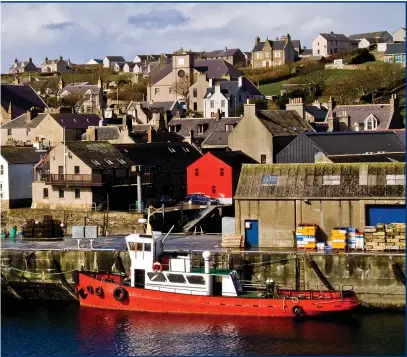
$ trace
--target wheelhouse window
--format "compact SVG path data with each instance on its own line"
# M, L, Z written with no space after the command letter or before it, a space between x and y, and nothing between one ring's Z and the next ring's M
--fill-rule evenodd
M323 178L323 185L340 185L341 177L340 175L324 175Z
M262 179L262 185L278 185L279 177L274 175L264 175Z
M151 243L145 243L144 246L144 251L152 252L151 251Z
M169 282L174 283L181 283L185 284L186 282L185 277L183 275L179 274L167 274L167 279L168 277Z
M164 275L163 273L157 272L148 272L147 275L150 281L157 282L167 282L167 280Z
M139 251L143 251L143 243L136 243L136 250Z
M193 284L201 285L205 285L205 278L204 280L203 276L197 275L187 275L186 277L188 281L188 283Z

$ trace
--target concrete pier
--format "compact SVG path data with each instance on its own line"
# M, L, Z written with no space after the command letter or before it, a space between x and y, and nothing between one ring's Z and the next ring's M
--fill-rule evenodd
M252 250L248 251L221 249L221 235L186 236L172 235L165 240L164 251L186 251L201 252L205 250L211 251L215 260L229 260L235 269L241 272L242 279L256 282L272 278L278 284L295 288L296 276L296 263L298 258L301 274L301 288L308 288L325 290L326 288L305 257L309 254L322 273L335 288L354 289L364 306L378 309L405 310L405 285L395 271L396 264L405 275L405 253L367 252L330 253L313 251L306 252L293 249ZM67 238L62 242L23 242L18 240L16 244L4 240L1 251L2 274L12 289L24 299L41 299L74 300L61 279L61 275L72 285L72 270L101 270L119 272L120 266L119 259L127 272L130 266L130 259L126 250L124 236L118 237L100 238L95 242L93 251L85 241L78 250L76 240ZM6 289L2 289L2 294L8 294Z

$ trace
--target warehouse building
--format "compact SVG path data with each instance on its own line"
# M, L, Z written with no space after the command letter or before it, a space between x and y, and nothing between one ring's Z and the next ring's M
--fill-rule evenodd
M363 231L365 226L381 223L406 222L405 191L405 163L394 162L390 163L373 163L275 164L274 165L260 164L243 165L235 197L236 234L245 236L250 245L262 247L295 247L295 227L301 223L316 224L321 228L321 235L327 237L335 226L353 227Z

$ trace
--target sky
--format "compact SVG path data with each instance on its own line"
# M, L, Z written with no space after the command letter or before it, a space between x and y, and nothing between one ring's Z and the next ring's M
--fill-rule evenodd
M312 41L319 32L334 32L348 35L359 33L385 30L392 33L401 26L405 27L405 4L391 3L271 3L265 4L231 3L60 3L1 3L1 71L5 74L16 57L19 61L32 57L34 64L40 65L46 56L50 59L62 56L77 64L85 63L91 58L102 59L106 56L122 56L128 61L132 61L136 55L149 54L171 53L181 48L196 51L205 51L228 48L239 48L243 51L251 51L254 45L255 37L274 39L278 36L289 33L292 39L301 40L301 45L311 49Z

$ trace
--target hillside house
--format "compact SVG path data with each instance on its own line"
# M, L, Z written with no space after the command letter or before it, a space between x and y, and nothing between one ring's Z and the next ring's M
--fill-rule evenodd
M329 33L321 33L316 36L312 43L313 56L328 56L337 53L346 52L351 50L351 40L343 34L337 34L333 32Z
M393 39L393 42L396 43L405 42L406 40L406 29L403 27L401 27L395 31L392 35Z
M293 45L291 41L291 37L288 33L287 35L278 40L272 41L267 38L265 41L261 42L258 36L255 39L255 45L252 51L252 68L257 68L266 67L264 68L279 66L294 62L296 56L296 52Z
M237 48L233 49L228 49L226 46L224 50L216 50L204 53L203 57L207 59L221 59L233 65L240 64L244 66L246 62L246 58L244 54L241 50Z
M114 67L116 63L124 63L126 62L123 56L106 56L103 60L103 67L106 68L112 68Z
M20 61L19 62L17 58L15 58L14 62L10 68L9 69L9 74L15 74L33 72L41 72L41 68L36 67L33 63L31 56L28 61Z
M44 61L41 65L41 72L52 73L56 72L61 74L64 73L68 73L72 72L72 64L69 58L68 61L63 60L63 59L62 55L57 59L53 59L49 60L46 56Z

